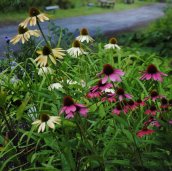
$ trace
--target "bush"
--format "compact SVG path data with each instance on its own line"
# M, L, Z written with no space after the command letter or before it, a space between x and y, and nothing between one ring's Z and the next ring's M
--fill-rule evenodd
M36 0L24 0L26 1L20 0L11 0L5 1L7 0L1 0L0 3L1 12L17 11L15 10L20 11L28 10L30 7L34 6L35 7L44 8L46 6L53 5L57 4L57 0L45 0L47 1L38 0L34 1Z

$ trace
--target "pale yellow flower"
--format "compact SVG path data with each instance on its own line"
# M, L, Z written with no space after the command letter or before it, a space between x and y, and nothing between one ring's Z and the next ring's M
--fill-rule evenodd
M38 132L38 133L43 132L45 131L46 125L52 129L55 129L55 124L61 125L61 120L59 116L50 116L47 114L42 114L39 120L35 120L32 124L32 125L36 125L38 127L39 125Z
M29 30L26 28L24 28L20 26L18 28L18 35L17 35L10 40L10 41L12 44L16 44L17 43L21 40L22 44L23 44L30 39L31 36L39 37L40 35L40 31L38 30Z
M75 58L76 58L81 55L85 55L88 54L88 53L84 51L81 47L81 45L79 41L77 40L75 40L72 45L72 48L68 49L67 51L69 54L70 55Z
M77 40L81 42L82 42L86 41L87 43L91 42L95 41L94 40L89 34L88 30L86 28L82 28L80 31L80 36L76 37L76 41Z
M38 75L43 76L47 75L48 74L53 74L54 72L54 70L52 68L48 67L41 67L40 69L39 67L38 74Z
M50 87L49 85L48 90L51 90L49 91L56 89L61 89L63 86L59 83L52 83L54 84L50 84Z
M51 49L50 47L46 46L44 46L42 51L38 51L36 52L40 55L34 60L36 61L38 66L40 65L40 67L45 66L46 66L48 62L48 58L50 59L52 63L56 64L56 60L57 58L59 59L63 59L63 55L64 56L66 55L62 52L66 51L61 48L59 48Z
M117 39L116 38L112 38L108 41L110 42L103 47L106 49L116 49L120 50L121 49L117 44Z
M37 21L43 22L47 20L49 20L49 19L44 13L40 13L40 12L36 7L35 9L34 7L30 9L29 12L30 17L26 18L24 21L19 24L21 26L25 28L26 28L29 23L30 25L31 26L35 26L37 23Z

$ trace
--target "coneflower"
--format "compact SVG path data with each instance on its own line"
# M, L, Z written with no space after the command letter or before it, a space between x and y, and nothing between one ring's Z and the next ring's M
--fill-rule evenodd
M152 64L151 64L147 67L146 71L141 72L143 73L140 79L143 80L148 80L153 79L153 80L162 82L162 76L166 76L168 75L164 73L159 71L158 70L156 66Z
M99 76L104 75L104 78L102 80L102 84L106 83L108 80L109 79L114 82L121 82L121 78L120 77L124 75L124 72L123 71L119 69L114 69L110 64L106 64L103 66L103 70L97 75Z

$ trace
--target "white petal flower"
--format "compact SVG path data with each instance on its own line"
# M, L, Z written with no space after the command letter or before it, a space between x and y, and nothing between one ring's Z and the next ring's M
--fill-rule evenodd
M69 54L70 55L75 58L77 58L79 56L89 54L82 49L77 47L73 47L67 50L67 51Z
M52 68L48 67L41 67L40 69L39 67L38 74L38 75L43 76L47 75L48 74L53 74L54 72L54 70Z
M110 89L106 88L104 91L104 92L109 93L114 93L116 92L112 89Z
M50 91L54 89L58 89L62 88L62 85L59 83L52 83L54 84L50 84L50 87L49 85L48 90L50 90Z
M76 37L76 41L77 40L81 42L82 42L86 41L87 43L91 42L95 41L94 40L89 34L88 30L86 28L82 28L80 31L80 36Z
M120 50L121 48L117 45L117 41L116 38L112 38L108 41L110 42L103 47L106 49L116 49Z
M46 125L52 129L55 129L55 124L61 125L61 120L59 116L50 116L46 114L42 114L40 120L37 120L32 123L32 125L36 125L38 127L39 125L38 132L38 133L43 132L45 131Z
M84 51L81 47L81 45L79 41L77 40L75 40L72 45L72 48L68 49L67 52L68 54L75 58L76 58L81 55L85 55L88 54L88 53Z

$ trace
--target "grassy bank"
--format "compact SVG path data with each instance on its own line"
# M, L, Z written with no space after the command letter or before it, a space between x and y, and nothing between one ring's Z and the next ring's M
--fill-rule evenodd
M97 7L89 7L85 6L77 7L73 9L69 9L67 10L61 9L55 12L55 14L54 14L51 12L48 13L49 17L53 19L60 18L60 19L70 17L82 16L85 15L98 14L110 12L117 12L119 11L132 9L146 5L151 4L153 3L151 2L139 1L135 1L135 3L133 4L131 4L117 3L113 9L109 9ZM25 12L21 12L15 11L17 12L1 13L0 14L0 24L6 24L18 22L26 18L27 16L27 11Z

